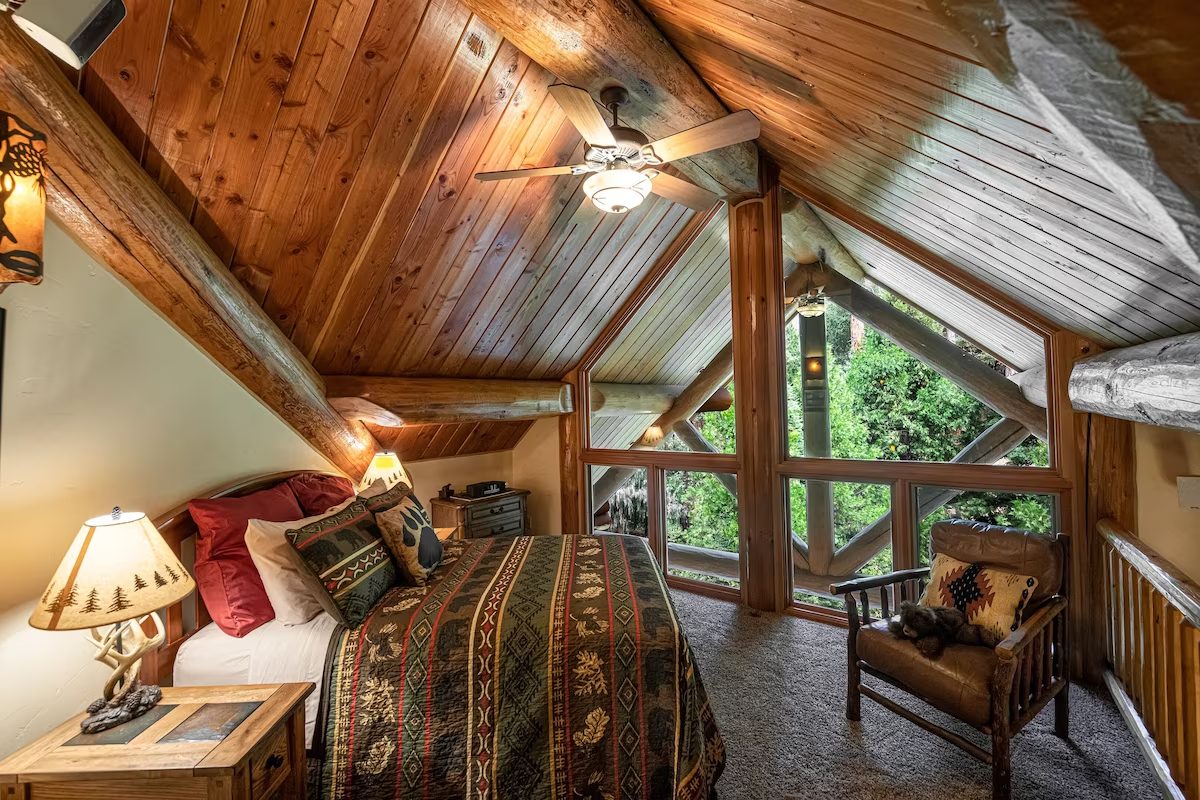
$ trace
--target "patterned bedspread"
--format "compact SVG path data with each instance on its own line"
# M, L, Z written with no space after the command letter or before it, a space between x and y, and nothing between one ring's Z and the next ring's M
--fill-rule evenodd
M447 542L445 561L425 588L393 588L361 627L336 635L331 650L320 796L330 798L470 798L588 800L631 798L707 800L724 765L725 752L707 698L657 564L643 539L623 536L535 536Z

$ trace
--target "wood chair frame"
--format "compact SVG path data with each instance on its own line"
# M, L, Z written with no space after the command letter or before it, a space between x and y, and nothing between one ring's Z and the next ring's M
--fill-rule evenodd
M1069 642L1067 618L1067 537L1060 533L1054 538L1063 549L1063 583L1059 594L1049 599L994 649L998 658L991 680L991 724L971 725L991 738L990 751L900 705L862 682L863 672L927 702L919 687L906 685L858 659L856 638L860 628L872 624L869 591L879 590L881 620L891 617L890 594L899 602L920 599L930 575L929 567L901 570L884 575L855 579L831 585L830 592L845 598L848 622L846 717L852 721L860 721L862 695L949 742L993 769L993 800L1011 800L1010 750L1012 738L1053 700L1055 704L1055 734L1066 740L1069 734Z

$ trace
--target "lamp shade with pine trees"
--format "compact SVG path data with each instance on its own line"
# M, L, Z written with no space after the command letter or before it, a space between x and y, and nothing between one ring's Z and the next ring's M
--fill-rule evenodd
M193 580L156 528L142 512L123 512L115 508L112 515L89 519L79 531L30 617L30 626L47 630L72 630L99 627L140 617L179 601L195 589Z

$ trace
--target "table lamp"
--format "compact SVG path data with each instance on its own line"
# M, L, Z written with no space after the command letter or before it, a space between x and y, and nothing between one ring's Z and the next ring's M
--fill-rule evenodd
M98 649L95 659L113 668L100 698L87 707L89 715L80 726L88 734L113 727L148 711L162 698L159 686L143 685L138 678L143 655L164 643L164 630L158 610L184 599L195 587L193 580L146 514L114 508L110 515L87 520L75 538L30 617L30 626L46 630L89 630L90 639ZM148 637L142 624L148 618L153 624L154 634Z
M391 451L380 451L375 454L360 483L360 490L364 490L378 480L382 480L385 488L390 489L402 480L412 487L412 481L397 455Z

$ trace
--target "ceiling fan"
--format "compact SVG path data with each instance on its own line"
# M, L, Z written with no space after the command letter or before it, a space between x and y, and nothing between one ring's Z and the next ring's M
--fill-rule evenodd
M719 200L718 195L657 168L663 164L757 138L760 132L760 121L751 111L744 110L652 142L641 132L620 124L619 108L628 101L628 92L621 86L606 87L599 97L612 116L612 125L606 124L590 95L584 89L564 84L554 84L548 90L586 141L585 163L476 173L476 179L484 181L531 177L590 174L583 184L584 193L598 209L611 213L624 213L637 206L651 193L700 211L709 209Z

